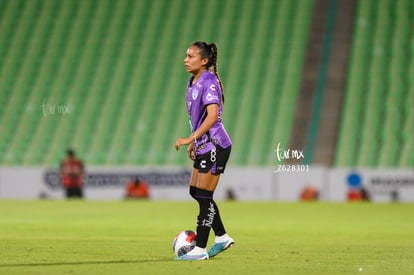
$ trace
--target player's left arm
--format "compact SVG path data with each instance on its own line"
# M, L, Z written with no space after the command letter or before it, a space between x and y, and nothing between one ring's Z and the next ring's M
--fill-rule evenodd
M175 144L176 151L177 150L178 150L182 144L183 145L189 144L202 136L218 121L219 117L219 108L218 104L214 103L213 103L206 106L207 114L206 118L204 120L198 129L195 130L189 137L185 138L178 138Z

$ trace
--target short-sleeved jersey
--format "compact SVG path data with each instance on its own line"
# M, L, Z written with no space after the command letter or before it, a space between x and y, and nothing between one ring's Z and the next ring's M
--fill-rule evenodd
M195 144L196 150L196 154L202 154L212 149L217 145L221 146L222 148L226 148L232 144L231 140L223 125L221 116L223 111L222 98L222 93L217 75L207 70L199 78L196 83L192 84L193 77L190 78L187 87L186 101L191 131L193 132L198 129L207 116L207 105L212 104L218 104L218 119L208 132L201 137L196 139Z

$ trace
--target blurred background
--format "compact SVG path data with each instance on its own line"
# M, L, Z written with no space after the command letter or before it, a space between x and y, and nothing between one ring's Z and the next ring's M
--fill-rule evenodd
M223 120L234 143L229 167L259 169L270 166L271 182L274 176L272 169L283 164L286 171L297 164L301 173L313 166L328 172L337 169L380 171L386 176L404 170L403 185L398 177L396 186L414 189L412 170L414 164L414 2L409 0L120 0L2 0L0 6L0 163L3 173L2 185L22 172L4 176L8 168L59 167L67 148L73 148L87 167L158 167L191 168L185 152L176 153L173 145L177 137L189 135L185 102L185 87L189 76L182 65L186 50L192 42L199 40L218 43L218 69L223 82L226 101ZM304 180L299 186L305 186L309 180ZM332 184L324 181L321 186Z

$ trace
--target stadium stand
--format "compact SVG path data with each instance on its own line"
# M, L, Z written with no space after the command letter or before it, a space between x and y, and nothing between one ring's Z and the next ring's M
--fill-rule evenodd
M185 87L188 76L183 67L184 50L195 40L216 41L219 46L219 69L224 85L226 99L224 119L234 142L232 165L272 165L275 160L274 151L277 141L287 145L302 66L312 1L306 0L238 0L186 1L78 0L12 0L0 2L0 131L2 138L0 145L0 165L57 165L67 147L73 147L88 165L176 165L189 164L185 154L175 152L173 145L175 138L189 134L184 99Z
M408 0L394 1L380 0L382 1L359 1L355 20L353 41L349 74L346 91L346 96L342 113L342 120L335 166L396 167L412 167L414 163L413 131L414 119L412 108L414 101L413 73L414 55L413 47L414 33L411 31L414 25L413 17L414 11L414 3Z

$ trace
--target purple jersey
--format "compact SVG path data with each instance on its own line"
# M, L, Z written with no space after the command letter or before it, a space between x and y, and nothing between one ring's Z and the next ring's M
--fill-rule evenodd
M232 144L231 140L224 127L221 116L223 111L222 100L222 94L217 76L213 73L209 71L205 71L196 82L192 85L193 76L190 79L187 86L187 93L186 98L187 108L190 118L189 118L191 130L193 132L198 129L207 116L206 106L210 104L217 104L219 108L218 119L212 127L203 136L196 139L195 144L197 154L202 154L212 149L217 145L221 146L222 148L226 148Z

